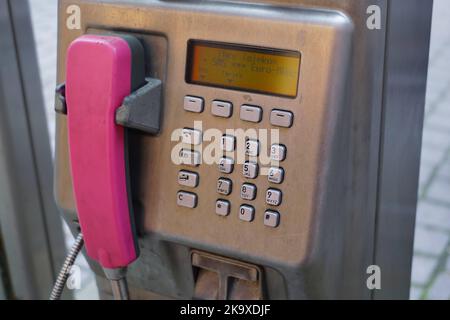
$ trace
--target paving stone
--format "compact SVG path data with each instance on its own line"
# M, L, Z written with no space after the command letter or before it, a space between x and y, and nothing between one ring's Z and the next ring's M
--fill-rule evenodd
M423 256L415 255L413 259L412 269L411 282L415 285L426 285L430 279L436 267L438 262L437 258L432 258Z
M450 299L450 273L445 272L440 274L439 274L433 283L428 293L428 299L437 300L446 300Z
M443 253L447 246L448 238L448 234L432 229L423 227L419 224L416 228L415 232L414 245L414 252L426 253L432 255L438 256Z
M448 207L438 204L433 203L426 201L422 201L418 204L417 213L417 223L423 226L430 226L438 228L444 228L450 230L450 206Z
M447 204L450 205L450 180L438 177L432 181L430 186L426 193L427 198L442 202Z

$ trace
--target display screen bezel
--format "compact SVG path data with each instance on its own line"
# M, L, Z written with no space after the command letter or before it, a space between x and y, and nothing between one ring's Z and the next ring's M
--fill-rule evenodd
M191 84L200 85L224 89L235 90L245 92L262 94L287 98L293 99L297 98L299 89L300 73L302 58L301 52L292 50L287 50L263 47L230 43L219 42L202 40L190 39L187 44L187 51L185 75L185 82ZM226 49L259 53L271 55L292 57L299 58L299 63L297 73L296 84L295 89L296 87L295 95L287 95L265 90L249 89L237 86L231 86L213 83L205 81L192 80L193 66L193 51L196 45L199 45L208 47Z

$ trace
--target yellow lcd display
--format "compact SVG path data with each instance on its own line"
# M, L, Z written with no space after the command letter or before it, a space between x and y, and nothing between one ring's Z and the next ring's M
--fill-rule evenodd
M186 81L189 83L261 93L283 96L293 98L297 96L297 91L301 56L299 52L226 44L191 40L188 44L188 53L186 75Z

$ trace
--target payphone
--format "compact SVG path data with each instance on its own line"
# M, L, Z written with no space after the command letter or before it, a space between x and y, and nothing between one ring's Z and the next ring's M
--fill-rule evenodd
M108 218L88 212L84 219L81 212L84 203L93 201L88 194L113 192L108 201L117 201L117 196L130 201L131 222L136 225L140 258L129 266L130 296L134 298L161 296L180 298L226 299L371 297L371 293L362 279L367 267L373 263L374 235L359 239L360 226L376 229L369 212L354 212L363 208L365 192L374 187L368 173L362 174L379 154L373 145L361 146L363 139L373 139L375 120L367 115L363 123L355 105L371 98L363 92L356 92L363 77L357 54L365 54L363 60L378 59L361 49L362 35L360 13L351 10L361 9L366 2L343 1L353 9L334 1L286 1L237 3L225 1L139 1L129 4L119 1L64 1L59 2L59 83L66 81L65 93L59 89L59 96L67 106L67 115L57 115L56 200L74 231L81 223L81 230L108 235ZM159 94L153 89L143 94L131 91L119 94L120 98L99 125L85 129L77 142L85 144L82 149L75 149L71 141L81 129L80 124L89 122L103 101L116 101L116 92L124 80L120 64L114 71L96 68L95 58L104 59L99 52L86 70L79 65L71 72L73 44L84 40L111 43L130 36L141 44L144 61L139 69L150 84L156 81ZM79 180L95 187L99 180L92 177L102 170L113 176L118 169L110 163L116 140L95 139L101 133L103 122L127 128L126 149L120 144L119 157L128 157L126 170L121 166L125 179L106 179L101 188L82 194ZM82 101L71 103L68 80L84 82L78 94ZM379 87L383 70L369 65L366 80ZM109 74L114 84L97 91L91 84L98 82L99 75ZM80 28L69 28L66 21L75 5ZM353 241L360 241L369 251L365 254L351 248ZM353 270L361 282L352 286L345 282ZM97 200L93 204L110 213L116 209ZM79 123L71 122L71 109L77 105ZM370 35L372 42L383 42L383 34ZM102 273L98 273L100 289L107 290L102 281ZM362 110L368 110L378 103L372 100L370 106L361 105ZM131 223L126 231L112 227L113 232L130 232ZM95 228L82 220L94 219ZM80 75L76 80L70 73L76 72ZM149 131L156 124L160 130ZM366 201L374 201L376 193ZM384 52L384 47L374 51Z

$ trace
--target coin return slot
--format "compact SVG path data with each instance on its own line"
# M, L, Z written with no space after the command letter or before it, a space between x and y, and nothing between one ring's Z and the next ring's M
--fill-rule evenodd
M204 300L256 300L263 299L261 276L262 274L261 269L257 266L242 262L198 251L192 251L192 263L195 281L194 298Z

